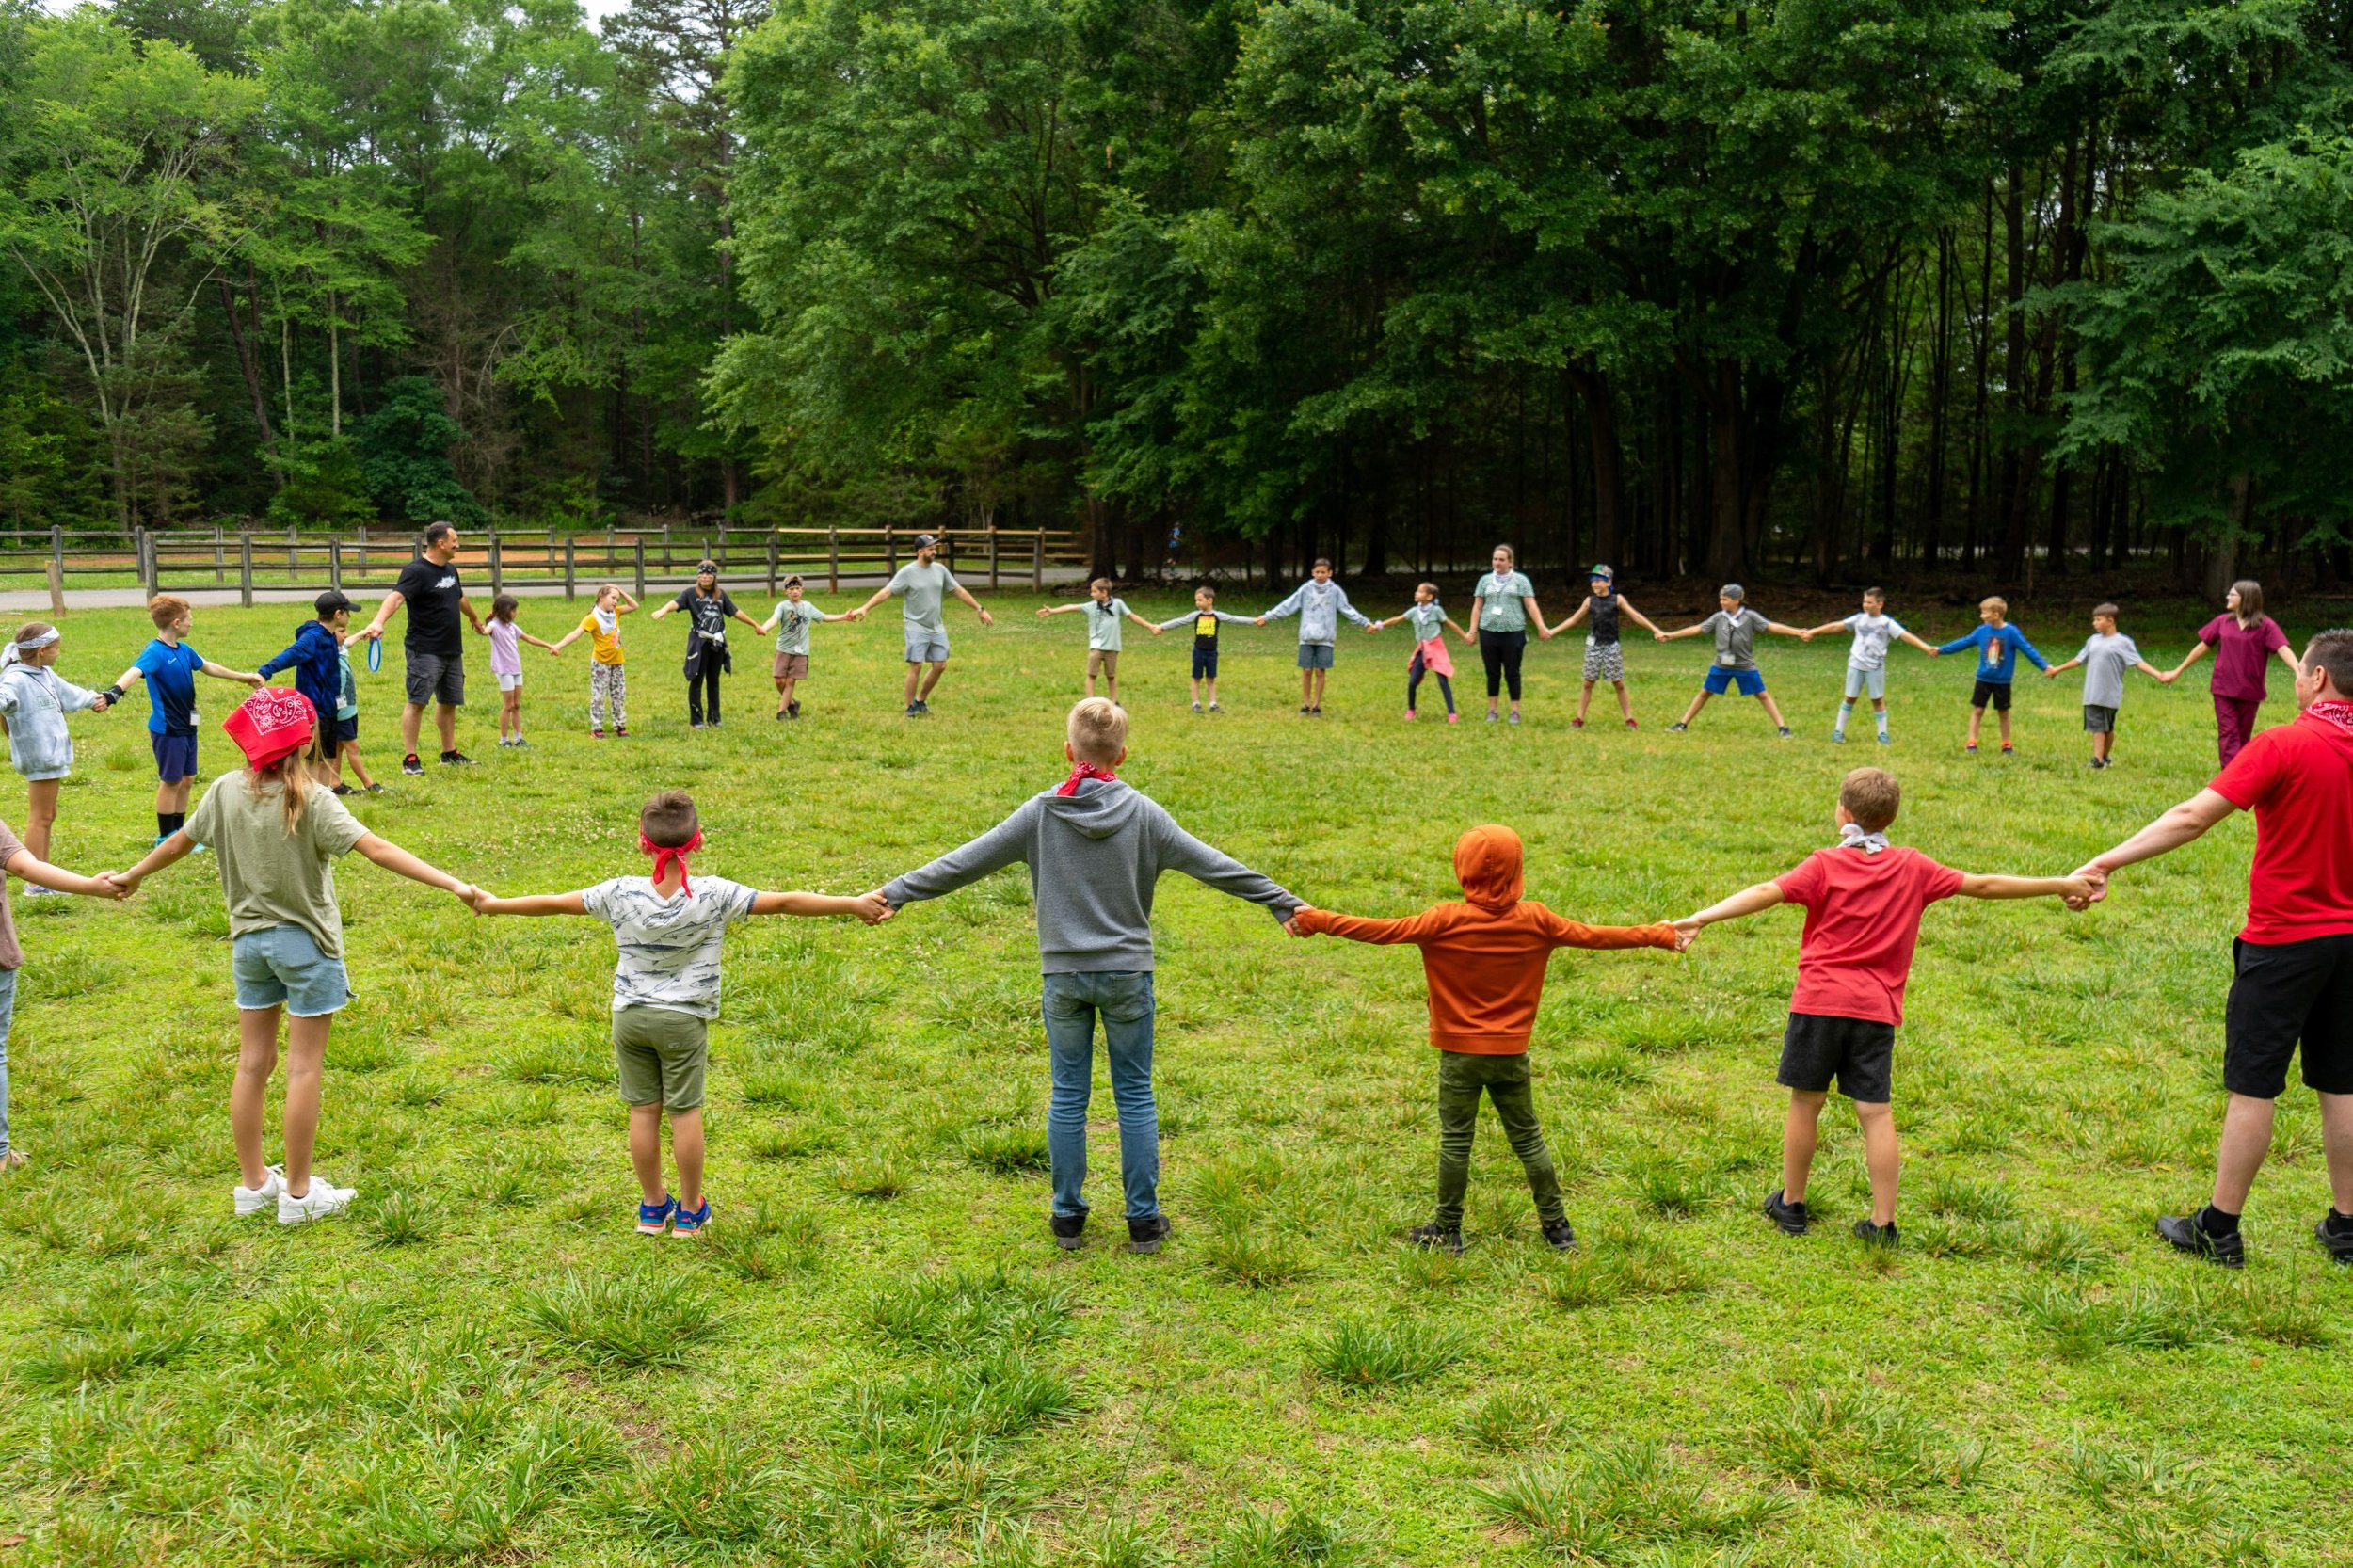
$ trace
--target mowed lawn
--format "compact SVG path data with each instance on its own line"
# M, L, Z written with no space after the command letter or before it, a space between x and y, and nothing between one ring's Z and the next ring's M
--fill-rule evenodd
M1555 1258L1492 1116L1482 1114L1465 1258L1415 1255L1400 1240L1431 1205L1434 1072L1415 952L1287 938L1265 913L1175 878L1160 885L1158 1060L1170 1245L1156 1258L1123 1251L1109 1087L1098 1065L1089 1245L1059 1255L1046 1236L1045 1057L1027 880L1010 872L886 925L763 919L731 936L709 1109L714 1230L698 1244L639 1240L606 1031L613 941L593 920L488 920L351 857L339 871L356 989L331 1042L319 1169L361 1193L347 1217L298 1229L231 1219L227 1093L236 1045L224 912L212 866L191 858L121 905L16 899L26 961L10 1047L15 1137L35 1161L0 1192L0 1563L1891 1563L2345 1562L2353 1282L2309 1238L2328 1197L2313 1095L2295 1086L2248 1217L2251 1263L2237 1278L2167 1255L2151 1221L2203 1198L2218 1116L2221 1014L2253 829L2242 817L2073 917L2054 904L1944 904L1929 912L1897 1058L1904 1247L1887 1256L1847 1236L1867 1191L1850 1113L1833 1101L1807 1239L1765 1224L1785 1096L1771 1082L1801 925L1793 909L1708 931L1692 952L1558 956L1532 1054L1582 1251ZM1531 649L1526 726L1477 723L1475 651L1458 650L1465 723L1401 722L1404 633L1345 633L1322 721L1296 717L1295 623L1227 628L1223 716L1186 711L1187 636L1128 632L1128 778L1199 833L1321 905L1389 916L1454 896L1449 851L1465 826L1500 821L1529 843L1529 895L1593 922L1675 917L1824 846L1841 773L1883 762L1906 786L1897 838L1964 869L2061 874L2204 782L2215 769L2204 668L2172 691L2134 677L2112 773L2086 771L2077 677L2021 680L2016 760L1961 754L1971 664L1893 654L1895 746L1827 744L1846 641L1763 641L1763 667L1799 734L1778 743L1753 702L1720 698L1688 736L1666 733L1707 662L1705 643L1627 644L1641 730L1571 728L1579 637ZM765 649L743 647L722 730L686 730L677 621L630 620L632 737L590 743L584 648L527 658L528 751L497 749L486 644L474 642L462 744L484 766L397 775L398 649L361 686L365 753L390 791L356 805L372 830L500 893L561 890L642 871L634 812L654 789L691 788L710 836L696 870L769 887L857 893L963 840L1062 775L1062 714L1080 686L1083 627L1006 596L992 632L954 616L956 659L925 723L900 717L897 616L817 629L804 722L771 723ZM79 871L123 866L152 836L144 698L82 718L55 854ZM146 638L141 614L72 615L60 671L103 685ZM193 645L248 668L287 642L296 612L199 610ZM2022 625L2057 660L2080 644L2082 616L2025 607ZM2169 664L2196 621L2186 607L2124 625ZM204 683L206 777L230 762L227 687ZM1973 611L1894 603L1923 634L1958 635ZM552 639L571 617L538 600L523 625ZM1635 596L1671 626L1695 595ZM7 775L0 813L22 826L23 783Z

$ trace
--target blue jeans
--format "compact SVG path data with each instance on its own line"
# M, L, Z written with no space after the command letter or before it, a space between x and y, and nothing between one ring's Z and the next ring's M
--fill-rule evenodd
M5 1156L10 1148L8 1127L8 1085L7 1048L12 1015L18 971L14 969L0 969L0 1156Z
M1044 974L1042 1007L1051 1065L1052 1090L1048 1117L1048 1142L1052 1176L1052 1212L1059 1217L1087 1213L1081 1192L1086 1174L1086 1121L1091 1094L1096 1016L1100 1014L1119 1130L1122 1178L1128 1219L1143 1219L1157 1215L1158 1127L1151 1080L1154 1009L1153 978L1148 970Z

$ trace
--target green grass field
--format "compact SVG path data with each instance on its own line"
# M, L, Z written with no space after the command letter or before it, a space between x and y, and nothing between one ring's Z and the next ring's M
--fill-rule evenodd
M605 1024L613 942L595 921L488 921L352 857L340 872L357 1000L331 1043L319 1168L361 1194L346 1218L297 1229L231 1219L227 1091L236 1047L223 905L208 862L189 859L124 904L17 900L26 955L10 1048L15 1137L35 1161L0 1192L0 1563L1639 1564L2344 1563L2352 1282L2308 1238L2327 1196L2313 1096L2295 1087L2248 1217L2251 1263L2235 1278L2165 1254L2152 1217L2203 1199L2219 1111L2220 1015L2253 828L2246 819L2120 881L2102 907L1948 903L1929 912L1897 1061L1906 1245L1890 1257L1845 1235L1866 1192L1851 1117L1833 1106L1808 1239L1776 1235L1754 1209L1776 1177L1783 1096L1771 1080L1801 923L1794 910L1709 931L1690 953L1561 954L1533 1047L1540 1098L1584 1248L1556 1260L1491 1117L1477 1153L1465 1258L1412 1254L1399 1239L1430 1205L1433 1071L1415 953L1285 937L1264 913L1176 879L1160 888L1158 1064L1171 1244L1156 1258L1120 1248L1111 1098L1097 1068L1091 1243L1065 1256L1046 1237L1043 1051L1027 881L1006 874L880 927L769 919L732 936L709 1112L715 1232L698 1244L638 1240ZM1799 738L1777 744L1753 702L1721 699L1689 735L1665 734L1706 662L1704 644L1627 645L1641 730L1570 730L1578 642L1532 649L1527 726L1401 724L1402 632L1346 636L1322 722L1297 719L1290 625L1227 629L1222 718L1185 711L1186 638L1128 633L1129 778L1186 824L1321 905L1398 915L1451 896L1449 845L1467 824L1508 823L1529 842L1529 895L1597 922L1677 916L1826 844L1840 774L1883 761L1908 788L1897 837L1966 870L2063 873L2208 778L2214 751L2202 669L2172 691L2134 678L2112 773L2087 773L2075 677L2022 682L2016 760L1960 754L1971 666L1896 652L1893 747L1827 744L1845 639L1760 649ZM584 648L527 665L528 753L495 748L485 649L461 741L484 767L398 777L396 651L362 685L362 743L390 792L356 807L376 832L502 893L563 889L641 870L634 811L655 788L693 789L711 838L697 869L765 886L856 893L954 843L1061 776L1061 714L1078 689L1083 628L1005 599L994 631L954 619L957 658L925 724L899 717L896 624L819 628L804 723L771 724L763 653L743 660L721 731L685 730L676 623L632 622L632 739L587 740ZM152 836L143 700L82 719L55 854L86 872L129 863ZM61 672L102 685L147 635L141 615L72 615ZM200 610L192 643L245 668L284 645L296 612ZM2055 659L2080 643L2080 616L2025 610L2022 624ZM2162 664L2186 647L2187 612L2126 627ZM228 688L206 683L204 766L226 765ZM1897 604L1915 631L1958 635L1968 608ZM554 636L557 607L527 602L525 626ZM0 814L23 824L22 782L7 775Z

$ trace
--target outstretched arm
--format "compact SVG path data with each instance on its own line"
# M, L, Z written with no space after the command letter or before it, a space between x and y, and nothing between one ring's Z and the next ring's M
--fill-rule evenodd
M1586 620L1592 611L1593 600L1590 594L1571 615L1550 630L1553 634L1568 631ZM1621 600L1621 611L1625 608Z
M519 626L517 629L519 641L553 652L555 646L531 633L521 631Z
M1899 639L1933 657L1937 651L1936 647L1907 630L1899 632Z
M879 888L856 897L827 896L797 891L763 891L756 893L750 909L753 915L779 914L805 917L854 916L871 926L890 919L895 911Z
M676 599L665 600L652 611L649 619L658 620L664 617L679 608Z
M1656 636L1661 634L1658 628L1634 607L1624 597L1620 595L1620 607L1622 615L1636 624L1649 631Z
M353 846L356 851L376 865L409 879L452 894L471 905L479 890L382 838L370 833L363 835Z
M479 893L471 903L476 914L535 917L585 914L584 893L576 891L568 893L504 898Z
M556 655L584 634L585 628L576 627L552 645L545 645L552 655Z
M1328 910L1300 905L1284 923L1293 936L1302 937L1321 934L1375 945L1413 944L1429 935L1433 924L1429 911L1417 916L1391 919L1353 917Z
M2125 866L2162 856L2194 840L2239 808L2232 800L2209 787L2173 807L2127 840L2088 861L2075 874L2090 879L2089 901L2105 898L2107 876Z
M388 592L372 620L352 635L354 640L378 640L390 618L405 602L405 596L400 590L395 589Z
M1041 606L1036 613L1041 618L1057 615L1082 611L1087 607L1086 603L1066 603L1058 605Z
M34 885L63 892L117 900L126 897L130 889L127 886L109 880L107 876L89 877L75 873L40 859L27 851L20 849L7 860L4 870Z
M1959 892L1963 897L2002 900L2044 897L2061 897L2079 908L2091 899L2094 889L2092 879L2081 873L2068 877L2025 877L1998 874L1964 873Z
M1702 634L1707 629L1704 624L1695 624L1669 632L1656 632L1659 641L1673 641Z
M2190 648L2177 665L2169 673L2171 678L2176 679L2210 651L2210 646L2201 639L2194 640Z
M2297 656L2290 646L2283 645L2274 650L2276 657L2294 674L2301 674L2301 664Z
M1034 800L1028 802L991 829L913 872L896 877L879 889L894 908L914 902L942 896L1026 857L1038 808Z
M184 828L175 831L154 845L141 860L125 872L104 873L105 878L127 892L135 892L145 877L171 866L193 852L194 841Z
M206 659L200 666L201 673L214 678L238 682L256 688L264 683L264 677L257 673L238 671Z
M952 584L952 590L958 599L975 612L983 625L993 625L993 616L960 583Z
M2046 679L2055 677L2068 670L2078 667L2083 662L2080 655L2061 664L2045 666L2043 672Z
M1694 932L1709 924L1756 914L1785 902L1785 897L1778 882L1768 881L1757 884L1674 922L1677 930Z
M1768 619L1765 624L1765 628L1769 632L1801 638L1809 636L1807 630Z
M1154 826L1159 863L1161 869L1179 872L1221 891L1268 907L1276 920L1287 921L1304 902L1263 875L1186 832L1164 810L1157 812Z
M756 631L764 632L765 629L760 621L746 614L739 607L732 612L732 617Z

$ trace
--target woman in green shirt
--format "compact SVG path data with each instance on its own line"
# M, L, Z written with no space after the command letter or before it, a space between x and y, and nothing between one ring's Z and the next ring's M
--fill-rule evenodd
M1465 638L1478 644L1484 668L1488 701L1487 722L1497 722L1498 691L1508 684L1511 724L1519 724L1522 689L1522 660L1529 624L1535 625L1541 637L1549 638L1529 578L1516 570L1512 548L1498 544L1492 554L1492 569L1475 585L1472 622L1476 634Z

